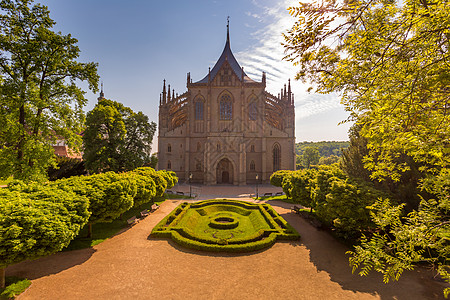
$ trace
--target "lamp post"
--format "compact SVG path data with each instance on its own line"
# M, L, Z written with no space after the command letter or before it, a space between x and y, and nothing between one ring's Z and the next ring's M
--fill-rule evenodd
M189 177L189 181L190 191L189 196L191 199L192 195L192 191L191 180L193 175L191 174L193 173L190 173Z
M256 201L258 198L258 181L259 177L257 173L256 175Z

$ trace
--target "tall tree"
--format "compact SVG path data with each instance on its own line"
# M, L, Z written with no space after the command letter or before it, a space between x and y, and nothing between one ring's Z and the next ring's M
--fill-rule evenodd
M80 53L76 39L71 36L53 32L52 27L55 23L50 17L47 7L37 4L32 6L32 0L1 0L0 5L0 75L3 79L0 83L0 159L0 177L13 176L20 179L43 179L49 166L54 165L55 159L52 145L58 139L64 139L70 147L77 149L81 144L80 134L84 118L82 107L87 103L83 92L76 84L76 80L87 81L91 90L96 91L98 80L96 63L80 63L76 61Z
M107 171L126 171L135 169L151 162L151 144L157 125L153 122L149 122L148 117L141 112L135 113L129 108L120 103L111 100L101 99L94 108L94 109L87 114L86 127L83 138L84 144L84 153L83 157L86 163L86 168L92 172L97 173Z
M412 211L405 219L401 217L402 206L393 206L387 201L381 201L374 205L373 219L380 229L380 234L365 239L352 255L351 264L356 267L361 266L363 275L372 269L384 273L386 281L399 278L403 270L410 269L419 261L427 261L438 266L438 272L449 282L448 237L450 226L449 197L440 193L450 187L450 124L449 120L450 98L450 13L448 0L429 1L425 0L377 0L343 1L325 0L318 3L300 3L299 7L288 8L292 16L299 18L294 25L285 35L286 58L300 67L296 78L311 82L320 93L340 92L343 104L361 129L359 135L366 140L368 152L363 159L365 168L369 170L371 178L381 180L389 178L395 182L400 180L403 173L411 171L411 165L417 165L422 177L422 188L431 194L430 198L422 201L417 211ZM442 187L432 186L426 182L442 182ZM408 164L402 157L411 158L414 164Z
M318 149L314 147L308 147L304 149L302 157L302 163L306 168L310 168L311 165L318 164L320 158Z

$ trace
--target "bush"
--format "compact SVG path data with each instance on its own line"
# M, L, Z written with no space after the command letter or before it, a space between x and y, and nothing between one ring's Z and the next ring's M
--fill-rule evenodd
M167 189L168 183L164 176L162 175L161 171L156 171L152 168L148 167L141 167L134 170L133 171L140 175L147 176L151 177L154 181L156 186L156 196L154 197L162 197L166 189Z
M155 198L156 194L156 185L152 177L148 176L144 176L132 171L131 172L123 173L123 176L128 176L131 180L136 182L136 188L137 188L135 197L133 199L133 207L137 207L143 204L151 201Z
M285 176L282 183L283 190L287 196L295 202L300 204L304 206L313 208L314 206L311 196L311 192L316 174L316 171L313 169L306 169L293 172L288 176Z
M131 177L124 174L119 174L112 172L97 174L89 176L77 176L66 179L59 180L54 182L55 185L64 190L70 190L81 196L86 196L89 201L89 209L92 213L88 223L106 222L110 222L132 207L134 203L133 200L137 193L136 181Z
M73 211L65 207L62 201L53 201L49 199L35 199L27 193L2 189L0 195L0 267L5 266L29 259L34 259L60 251L70 243L70 242L78 233L82 223L86 224L87 218L81 221L81 217L74 215ZM74 220L80 221L74 224Z
M370 211L367 207L375 203L377 199L383 197L383 193L366 183L350 179L342 179L335 177L330 182L329 192L326 196L326 200L324 204L316 208L316 212L320 219L336 228L338 234L346 238L358 238L362 231L366 231L374 226L370 216Z
M287 170L280 170L273 173L270 178L270 184L278 187L282 187L282 182L285 176L287 176L291 175L293 171Z

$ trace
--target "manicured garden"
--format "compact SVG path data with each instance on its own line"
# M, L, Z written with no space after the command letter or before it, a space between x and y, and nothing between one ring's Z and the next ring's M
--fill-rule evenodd
M207 200L194 203L182 203L161 221L152 231L151 237L170 238L178 244L193 249L218 252L250 252L270 247L278 240L297 240L301 237L269 204L257 204L241 201L222 199L224 200Z

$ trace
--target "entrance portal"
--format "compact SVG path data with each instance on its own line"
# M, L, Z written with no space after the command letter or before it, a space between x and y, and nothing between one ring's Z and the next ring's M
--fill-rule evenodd
M232 184L233 182L233 167L230 161L226 158L224 158L218 163L217 167L216 176L218 185L219 184L223 183L227 183Z

